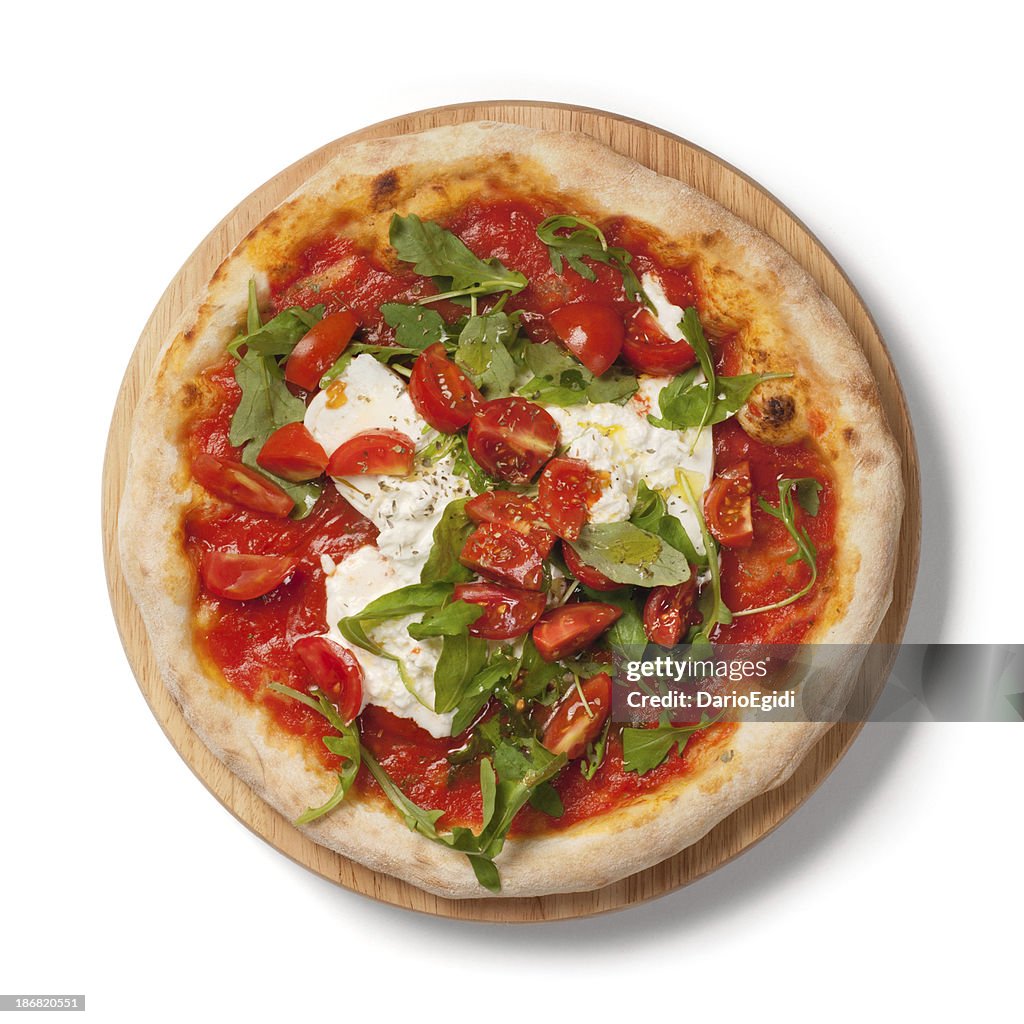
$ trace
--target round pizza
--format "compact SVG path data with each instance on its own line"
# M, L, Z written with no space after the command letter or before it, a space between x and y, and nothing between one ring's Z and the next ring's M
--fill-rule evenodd
M616 651L740 644L870 643L889 604L903 500L900 463L869 368L849 328L807 274L777 245L692 188L632 162L586 136L481 122L349 145L256 227L227 258L164 346L136 413L119 524L121 562L165 682L195 732L225 765L317 842L444 897L519 896L594 889L658 862L696 841L733 809L789 777L828 722L729 722L688 715L632 724L615 715ZM841 706L855 672L833 682Z

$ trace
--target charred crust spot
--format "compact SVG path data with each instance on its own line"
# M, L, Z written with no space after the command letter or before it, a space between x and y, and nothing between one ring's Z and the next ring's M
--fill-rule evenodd
M854 444L856 437L856 433L853 427L848 426L843 429L842 434L844 440L846 444L851 446Z
M397 172L392 169L375 176L371 184L371 202L375 210L379 209L388 204L391 198L397 190L399 184Z
M195 334L195 329L190 327L183 332L183 339L187 342L192 342L194 338Z
M189 409L198 404L203 396L201 390L193 381L186 381L182 387L181 394L181 403L183 408Z
M766 421L773 428L779 428L784 426L794 418L796 410L794 399L789 395L773 395L764 402L762 410Z

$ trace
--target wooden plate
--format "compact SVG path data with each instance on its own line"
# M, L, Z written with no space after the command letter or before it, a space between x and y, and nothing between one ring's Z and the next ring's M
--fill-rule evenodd
M714 870L770 832L807 798L834 767L859 731L859 725L840 722L827 733L784 786L758 797L733 813L699 842L665 862L597 891L536 898L445 901L394 878L377 874L311 842L217 761L190 729L160 680L140 616L122 578L116 545L118 508L123 488L130 427L137 401L160 347L178 316L204 289L218 264L253 226L349 142L483 119L511 122L544 129L582 131L660 173L688 182L779 242L808 271L841 312L863 348L878 383L885 412L903 452L907 506L901 533L893 603L876 638L879 643L896 644L903 634L917 570L920 527L919 483L916 450L904 398L887 350L870 315L851 283L820 243L795 216L748 177L699 147L660 129L606 112L566 105L511 101L462 104L417 112L376 124L325 146L278 174L232 210L199 246L171 282L146 325L129 363L113 414L104 467L103 520L106 570L112 605L127 656L146 699L170 740L198 777L237 818L287 856L339 885L400 907L454 918L507 922L553 920L610 911L665 894Z

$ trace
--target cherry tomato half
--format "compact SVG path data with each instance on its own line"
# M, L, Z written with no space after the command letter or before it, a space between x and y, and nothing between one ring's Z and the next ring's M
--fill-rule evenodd
M602 487L600 477L582 460L559 456L549 461L543 470L538 483L538 500L541 511L552 531L564 540L576 540L588 518L590 507L600 498Z
M580 602L551 609L543 615L533 629L533 641L541 657L548 661L556 661L582 652L592 643L622 615L622 609L612 605L599 602Z
M294 502L282 489L258 472L240 463L232 462L201 452L194 457L192 463L193 476L205 488L216 496L250 510L282 518L287 517L294 507Z
M469 450L476 462L490 475L509 482L519 484L531 481L554 453L559 435L557 424L548 412L540 406L519 397L510 397L486 402L474 415L469 424L468 441Z
M598 737L611 710L612 690L612 681L607 673L600 673L582 684L583 701L575 688L569 691L543 732L542 745L553 754L565 753L569 760L577 759L585 753L587 746Z
M444 433L454 433L469 423L474 412L483 402L482 395L469 378L449 359L442 344L436 342L421 353L414 364L408 387L409 395L417 411L435 429Z
M327 465L327 473L333 477L360 475L383 475L406 476L412 471L415 451L414 442L406 435L398 431L384 428L362 432L347 440L332 453Z
M729 547L740 548L751 546L753 538L751 499L752 486L749 464L745 459L719 472L704 497L704 514L709 530L721 544Z
M314 479L323 474L327 464L327 456L323 448L301 422L295 422L284 425L269 436L257 456L256 461L263 469L291 482L301 482Z
M319 388L320 379L344 351L359 325L352 312L344 310L326 316L313 326L297 343L288 358L285 367L285 380L309 391L314 391Z
M544 611L546 604L545 594L535 591L523 590L490 583L457 584L453 598L482 606L484 614L468 627L470 635L492 640L506 640L523 635L531 628Z
M621 589L623 584L613 581L598 570L586 564L568 543L563 543L561 547L563 558L569 571L580 583L589 588L597 591L606 592Z
M483 523L470 534L459 557L461 564L484 576L517 588L536 591L541 589L544 581L544 559L538 550L521 534L514 530L500 527L492 523Z
M673 341L664 332L658 322L648 309L641 308L630 322L622 349L623 357L638 371L656 375L679 374L696 363L696 355L692 347L684 340Z
M544 558L550 554L556 538L544 522L536 500L528 496L509 491L496 490L477 495L466 504L465 510L470 519L476 523L490 522L499 526L515 530L520 533L536 547Z
M208 551L203 556L200 572L207 589L217 596L234 600L248 600L265 595L282 583L294 570L296 562L288 555L258 555L224 551Z
M562 307L550 314L549 321L554 332L565 346L594 376L600 376L614 363L622 348L625 335L625 328L622 318L613 306L605 303L586 301Z
M339 714L346 723L351 722L361 711L363 694L363 676L360 664L352 652L324 636L313 636L300 639L294 643L293 650L299 656L310 675L314 684L337 706Z
M664 646L672 646L679 643L685 630L688 626L696 592L696 575L691 575L690 579L683 583L671 586L659 586L652 589L648 595L644 608L643 617L644 629L647 637L652 643Z

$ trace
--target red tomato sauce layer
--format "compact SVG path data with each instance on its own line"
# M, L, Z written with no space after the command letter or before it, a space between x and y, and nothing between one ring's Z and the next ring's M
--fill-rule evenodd
M324 575L319 560L324 553L336 560L376 538L376 529L328 484L312 513L304 521L281 520L220 503L192 509L184 518L185 546L197 567L205 549L295 556L298 567L290 580L263 598L244 602L222 600L207 592L200 581L194 620L197 643L231 686L265 707L284 731L307 738L324 765L337 768L338 761L318 740L332 730L317 713L266 688L274 680L306 692L309 682L291 646L299 638L326 632ZM506 308L521 310L524 328L534 340L553 340L547 314L574 301L608 302L628 317L638 306L624 297L618 269L594 263L595 280L590 282L567 266L557 274L535 228L546 216L565 210L517 198L472 202L444 224L482 258L494 257L526 275L530 285L509 300ZM326 235L307 248L271 282L270 312L322 303L327 314L347 307L360 319L363 340L388 343L395 336L378 311L382 302L410 302L436 291L432 282L407 269L389 270L346 238ZM447 756L466 742L466 736L435 739L411 722L369 705L360 718L363 741L407 795L422 806L444 810L441 826L480 823L479 763L451 766ZM519 814L512 833L564 828L626 802L692 770L697 754L725 743L732 726L720 725L694 735L681 756L673 751L662 765L642 776L623 770L621 744L613 731L604 762L590 782L573 762L555 782L566 811L557 821L527 807ZM778 477L814 476L824 483L818 517L801 519L818 547L820 579L829 575L836 503L825 464L808 445L771 448L749 438L733 420L715 427L716 466L746 458L750 462L755 494L776 505ZM771 603L804 584L806 568L784 564L792 549L782 525L754 505L755 544L745 552L723 551L724 600L732 609ZM601 225L610 244L628 248L637 278L650 271L657 273L671 302L683 308L701 303L696 279L686 266L667 267L657 263L643 228L621 219ZM229 423L240 398L230 358L205 374L217 397L212 410L193 421L189 441L191 449L238 461L241 452L228 442ZM810 627L818 604L813 593L787 609L743 619L718 631L722 642L798 642ZM444 301L433 306L448 321L464 314L465 310ZM356 784L362 792L380 792L364 767ZM719 352L723 373L730 370L727 342Z

